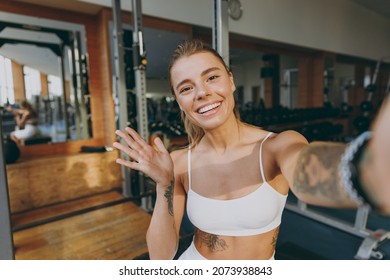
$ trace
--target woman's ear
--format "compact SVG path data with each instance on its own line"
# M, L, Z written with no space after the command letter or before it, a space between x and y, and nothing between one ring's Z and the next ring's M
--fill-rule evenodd
M229 72L229 77L231 84L232 90L233 92L237 89L236 88L233 75L232 72Z

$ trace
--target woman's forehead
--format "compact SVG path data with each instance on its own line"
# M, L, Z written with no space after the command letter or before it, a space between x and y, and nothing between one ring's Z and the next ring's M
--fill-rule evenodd
M173 65L171 69L171 74L180 74L178 73L186 74L182 71L191 71L196 70L200 72L210 67L217 67L221 69L225 68L219 59L213 54L209 52L201 52L193 54L188 56L184 56L178 59Z

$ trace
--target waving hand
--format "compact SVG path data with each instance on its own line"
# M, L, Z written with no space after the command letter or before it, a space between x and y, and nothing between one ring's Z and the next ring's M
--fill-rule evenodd
M156 149L147 143L134 129L127 127L125 131L117 130L116 134L124 140L127 145L124 145L118 142L114 142L113 146L128 155L131 160L126 160L121 158L116 160L117 163L130 168L141 172L150 177L155 182L164 186L168 186L173 179L173 163L169 153L166 149L160 138L156 138L154 142Z

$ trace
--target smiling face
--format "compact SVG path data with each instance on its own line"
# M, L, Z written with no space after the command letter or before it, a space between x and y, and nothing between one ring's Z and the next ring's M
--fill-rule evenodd
M170 70L171 84L177 101L181 109L192 123L206 130L216 128L234 116L234 98L233 93L235 90L235 86L231 72L228 72L220 59L210 52L205 51L195 53L188 56L183 56L177 59Z

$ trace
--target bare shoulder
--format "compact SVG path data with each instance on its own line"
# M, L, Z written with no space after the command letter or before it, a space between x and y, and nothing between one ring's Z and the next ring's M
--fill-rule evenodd
M305 137L301 134L293 130L288 130L277 134L273 137L272 138L272 142L276 149L280 150L281 149L286 148L292 145L298 145L307 144L308 142Z
M267 146L274 151L280 151L282 149L297 145L304 145L308 143L308 142L304 136L296 131L292 130L288 130L278 133L273 133L267 141ZM246 126L247 132L246 134L249 141L257 141L255 142L261 141L265 137L271 132L261 128L248 125Z
M245 123L243 127L243 135L245 135L246 136L242 138L242 141L247 144L251 144L260 142L265 137L266 137L268 133L271 133L269 131L265 130L262 128L248 124Z
M304 147L308 144L308 142L305 137L301 134L292 130L289 130L279 133L272 137L269 145L270 149L274 152L276 160L281 168L282 165L289 164L290 161L294 161L294 159L302 149Z

